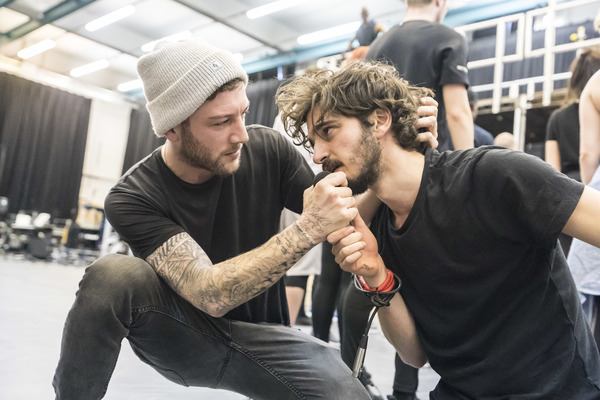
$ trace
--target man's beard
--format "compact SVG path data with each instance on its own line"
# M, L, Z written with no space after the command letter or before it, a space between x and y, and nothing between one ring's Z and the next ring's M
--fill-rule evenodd
M380 173L381 151L380 145L369 129L363 129L361 140L354 153L360 156L351 161L357 164L362 161L363 165L359 175L354 178L348 178L348 186L351 188L354 195L363 193L371 186L376 183L379 178Z
M182 160L192 167L204 169L209 171L216 175L229 175L236 171L239 166L239 163L234 169L228 169L226 165L220 160L220 155L215 158L211 153L210 149L198 141L193 135L190 128L189 123L182 123L181 144L181 149L179 154Z

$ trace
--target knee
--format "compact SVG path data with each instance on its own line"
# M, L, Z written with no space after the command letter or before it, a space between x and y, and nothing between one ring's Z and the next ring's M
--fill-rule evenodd
M87 293L93 295L97 295L103 298L108 298L127 292L135 291L136 288L143 288L149 279L156 279L156 274L149 264L139 258L117 254L109 254L97 260L87 268L83 277L80 283L80 293Z

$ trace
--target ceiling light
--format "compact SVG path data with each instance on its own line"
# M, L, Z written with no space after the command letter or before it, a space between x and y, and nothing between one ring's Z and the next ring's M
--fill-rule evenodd
M103 16L94 20L90 22L85 25L85 29L91 32L98 30L102 28L126 17L134 13L136 8L132 5L128 5Z
M246 12L246 16L250 19L255 19L281 10L286 9L299 4L306 2L308 0L280 0L270 3L266 4L262 6L251 9Z
M17 56L23 59L27 59L46 51L52 49L57 45L53 40L47 39L21 50L17 54Z
M72 69L69 74L73 77L80 77L97 71L108 67L109 63L107 59L103 59Z
M138 79L126 82L125 82L118 85L117 88L120 92L126 92L137 89L142 88L143 86L141 79Z
M308 34L302 35L297 39L298 43L302 45L309 44L317 42L324 40L342 36L350 34L356 32L362 22L359 21L351 23L342 25Z
M145 52L151 52L154 48L157 43L162 41L175 42L186 39L191 38L192 34L190 30L181 32L168 36L162 38L145 44L141 46L141 50Z

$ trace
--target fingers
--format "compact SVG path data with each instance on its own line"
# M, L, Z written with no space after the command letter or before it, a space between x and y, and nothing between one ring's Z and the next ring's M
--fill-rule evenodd
M438 102L433 98L428 96L420 99L422 105L423 104L425 106L435 106L437 110L438 104ZM436 110L436 114L437 116L437 112Z
M416 125L418 131L420 131L418 137L421 142L426 143L432 148L436 148L438 145L437 136L438 138L437 125L438 103L432 97L425 97L420 99L422 105L418 107L417 111L419 118Z
M337 172L326 176L312 187L305 191L303 211L298 221L300 227L308 236L314 244L325 240L326 236L333 231L349 225L358 213L357 205L357 200L352 195L352 191L347 185L347 180L344 172Z
M422 116L417 120L416 127L419 129L425 129L431 133L434 134L437 139L437 118L434 116Z
M336 187L347 187L348 185L347 179L345 174L342 172L335 172L328 175L327 175L318 182L317 185L330 185Z
M427 143L428 146L434 149L437 148L439 143L436 137L430 132L422 132L418 134L418 138L420 142Z
M361 251L365 248L366 243L361 240L362 236L359 232L354 232L338 242L332 247L332 252L335 256L335 260L340 266L344 265L350 265L356 262L362 255Z
M438 108L435 106L419 106L417 109L417 113L420 118L430 117L437 118L438 112Z

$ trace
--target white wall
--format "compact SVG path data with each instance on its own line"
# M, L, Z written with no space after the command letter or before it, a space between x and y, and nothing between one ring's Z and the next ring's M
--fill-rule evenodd
M103 209L104 199L110 189L121 176L129 129L130 117L132 105L127 103L109 102L93 98L91 105L90 118L86 145L80 194L80 200L82 204L88 204Z

